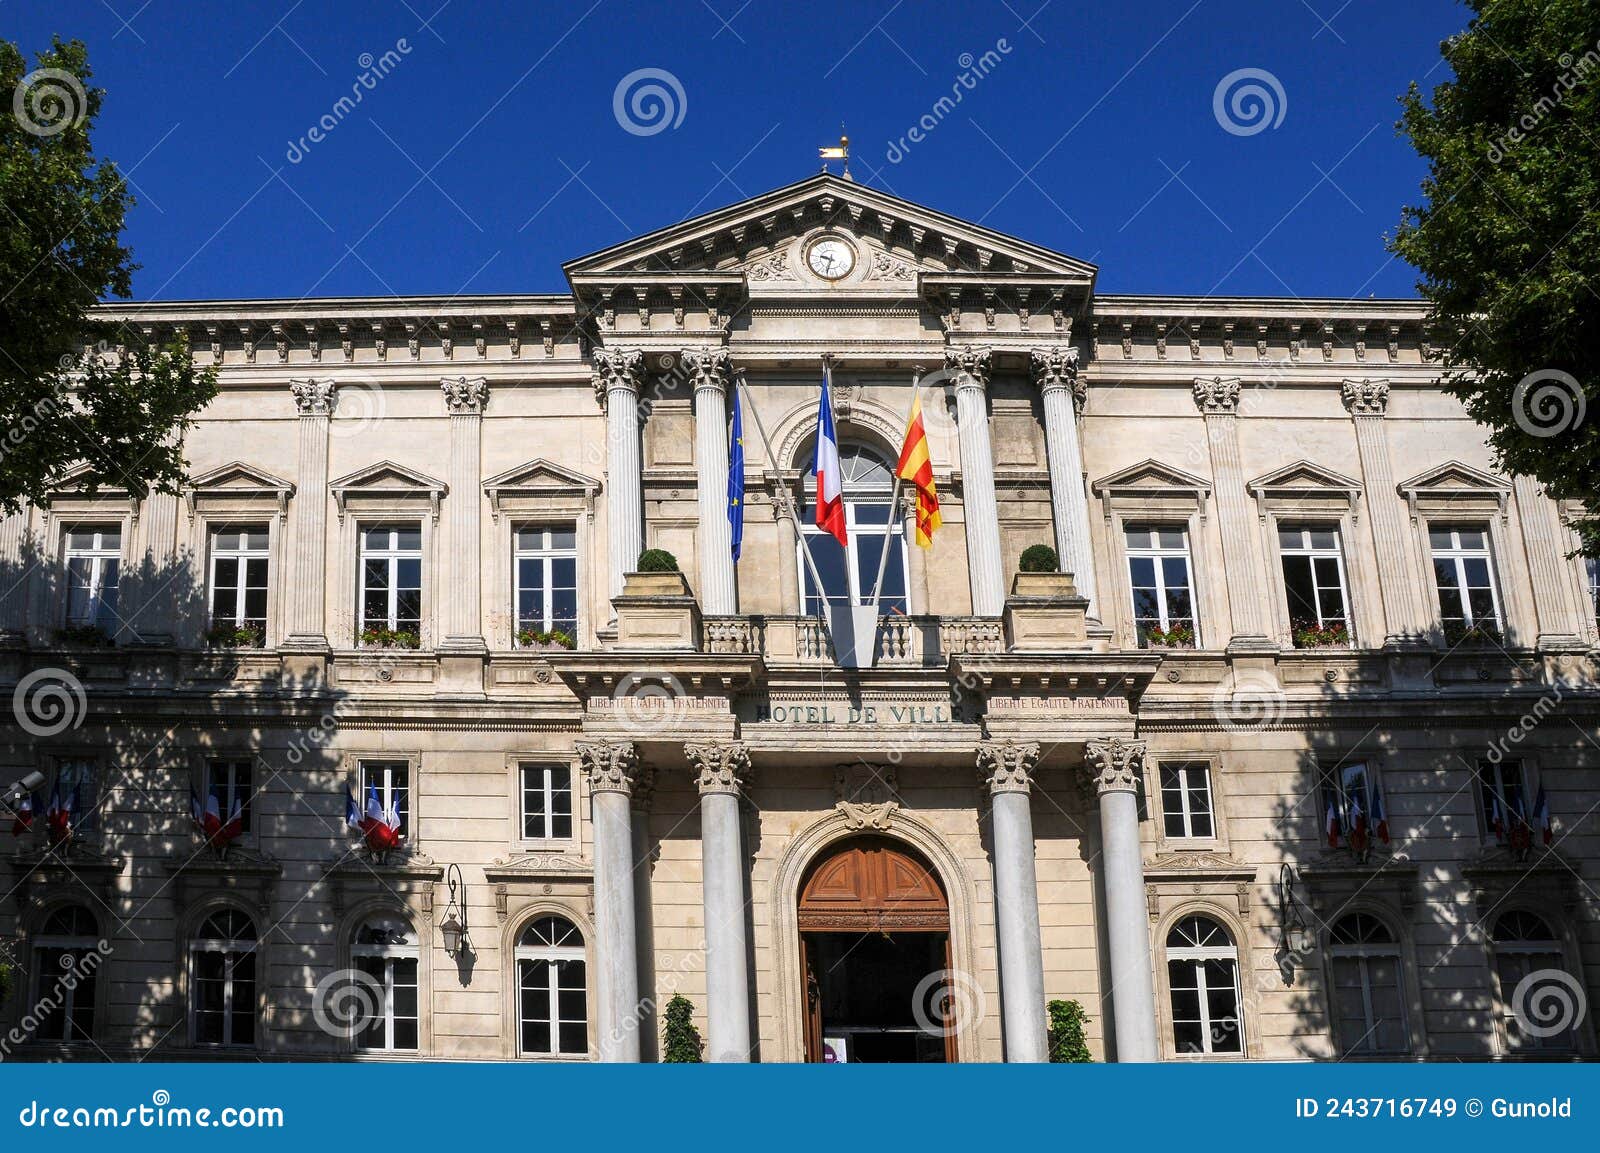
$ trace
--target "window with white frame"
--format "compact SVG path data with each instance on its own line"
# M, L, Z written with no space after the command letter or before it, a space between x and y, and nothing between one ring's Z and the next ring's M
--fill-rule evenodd
M582 935L570 921L553 915L536 918L520 936L514 953L518 971L519 1052L526 1056L585 1056L588 1050L586 959Z
M1180 919L1169 932L1166 944L1174 1049L1178 1054L1243 1054L1244 1043L1237 949L1228 931L1217 922L1205 916L1190 916Z
M1159 767L1162 810L1165 834L1169 840L1188 839L1209 839L1215 836L1212 795L1209 764L1203 762L1162 762Z
M1568 984L1577 985L1568 972L1562 944L1544 919L1526 910L1508 910L1497 919L1491 933L1491 947L1498 985L1498 1001L1508 1049L1513 1052L1569 1051L1577 1047L1577 1024L1583 1014L1570 1013L1549 1022L1524 1018L1525 1006L1538 1003L1539 990Z
M1285 525L1279 527L1279 547L1292 637L1298 648L1349 643L1351 630L1340 534L1335 525Z
M75 831L90 831L98 827L97 763L94 759L86 757L60 757L55 759L55 775L52 794L64 808L70 808L70 824Z
M563 764L524 763L520 766L522 806L522 835L525 840L565 840L572 838L572 778L570 766Z
M1380 811L1379 784L1375 765L1364 759L1350 759L1322 768L1320 793L1323 830L1332 844L1369 837Z
M1477 628L1497 634L1504 630L1487 527L1462 525L1430 527L1429 538L1442 622L1448 635Z
M1516 823L1527 825L1533 815L1529 809L1530 795L1525 767L1520 760L1482 758L1478 763L1478 783L1481 815L1484 836L1504 838Z
M409 764L405 761L377 760L362 760L358 767L358 805L364 812L369 792L375 792L381 809L385 814L392 812L398 817L400 835L410 837L410 823Z
M516 529L514 562L516 627L515 632L518 646L535 643L536 634L558 632L575 641L577 633L577 558L576 533L573 528L523 526Z
M224 822L230 819L235 803L239 804L241 817L241 832L249 833L251 829L252 805L253 761L248 758L214 759L207 762L204 795L216 800L218 812Z
M1196 635L1191 576L1192 570L1186 528L1176 525L1131 525L1124 528L1135 626L1139 647L1161 644L1185 647L1195 645Z
M1329 938L1332 979L1332 1005L1337 1043L1342 1055L1374 1055L1404 1053L1411 1047L1406 1027L1400 946L1393 932L1383 921L1367 913L1351 913L1339 919L1330 929Z
M209 597L210 623L213 630L230 628L253 634L253 644L264 643L267 620L269 560L268 529L264 526L226 526L215 529L211 534Z
M35 1007L32 1016L39 1022L33 1036L37 1041L68 1042L92 1040L95 1035L97 972L104 955L99 950L100 937L94 915L83 905L68 905L53 910L43 922L33 942L34 978L32 994Z
M360 630L364 635L370 630L386 630L420 636L422 599L422 557L421 528L415 524L389 524L364 527L361 532Z
M1600 557L1585 557L1585 564L1587 583L1591 604L1591 610L1595 620L1596 627L1600 629Z
M870 604L885 546L889 551L878 602L884 615L908 613L908 572L903 523L892 514L893 471L887 460L870 447L848 442L839 446L848 546L840 546L836 538L815 524L814 509L807 508L802 521L803 540L796 545L805 615L820 615L823 606L804 550L809 550L828 603L838 607ZM808 496L815 496L808 484Z
M357 1031L354 1039L358 1048L371 1051L416 1051L419 1046L419 949L410 925L398 917L376 917L366 921L357 932L351 947L352 966L370 979L366 1004L372 1011L354 1026Z
M255 1045L258 1013L257 998L257 930L251 918L240 910L226 907L208 916L189 943L190 1018L193 1043L201 1046L242 1047Z
M114 634L117 626L117 600L121 555L121 530L119 526L74 526L66 530L64 544L67 593L65 624L69 627L97 627Z

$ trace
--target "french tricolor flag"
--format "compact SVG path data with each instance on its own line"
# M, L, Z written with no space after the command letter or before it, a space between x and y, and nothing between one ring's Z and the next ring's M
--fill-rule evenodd
M393 808L386 813L381 805L374 782L369 781L364 814L358 810L353 796L347 791L346 821L348 825L361 832L368 848L375 852L384 852L398 847L402 839L398 814Z
M34 805L32 793L24 793L14 811L14 819L11 832L15 836L20 837L31 829L34 815Z
M47 832L49 843L53 846L60 846L70 839L72 832L72 815L77 806L78 792L76 787L63 799L58 785L52 789L47 816Z
M1330 848L1338 848L1341 830L1339 816L1335 802L1331 798L1327 806L1325 822L1327 838Z
M1375 832L1382 843L1386 845L1390 843L1390 835L1386 810L1381 790L1375 790L1372 799L1373 808L1372 817Z
M831 370L825 366L818 412L814 469L816 481L815 524L836 538L841 546L848 546L847 531L842 496L842 470L831 402Z

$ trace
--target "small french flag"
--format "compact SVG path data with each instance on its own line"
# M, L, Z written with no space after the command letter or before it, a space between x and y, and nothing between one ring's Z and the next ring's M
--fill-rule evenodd
M1372 817L1375 833L1382 843L1386 845L1390 843L1390 836L1386 811L1381 790L1374 790L1372 801L1373 806Z
M1541 829L1543 843L1547 846L1551 844L1553 839L1553 829L1547 799L1542 784L1536 796L1535 807L1535 814Z
M52 790L47 817L47 834L51 846L60 846L70 839L72 832L72 816L78 801L78 790L76 786L63 800L58 784Z
M1338 848L1341 830L1339 817L1334 801L1330 798L1326 813L1326 830L1329 847Z
M831 369L825 366L818 411L814 471L816 481L815 524L836 538L841 546L847 547L848 539L842 496L842 470L831 402Z

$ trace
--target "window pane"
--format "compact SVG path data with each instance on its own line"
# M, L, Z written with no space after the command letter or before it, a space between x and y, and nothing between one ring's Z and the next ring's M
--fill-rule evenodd
M1301 555L1287 555L1282 558L1284 578L1291 622L1297 624L1318 622L1318 616L1313 579L1311 558Z

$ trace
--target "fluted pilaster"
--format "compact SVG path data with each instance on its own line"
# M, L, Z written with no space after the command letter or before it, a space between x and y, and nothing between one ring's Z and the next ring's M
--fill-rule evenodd
M290 389L298 410L297 497L293 503L290 571L293 575L287 589L288 634L284 643L287 648L322 651L328 648L325 624L329 422L337 400L337 385L330 379L291 380Z

